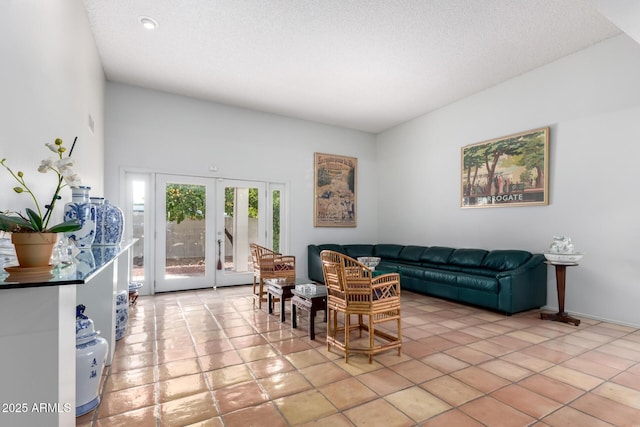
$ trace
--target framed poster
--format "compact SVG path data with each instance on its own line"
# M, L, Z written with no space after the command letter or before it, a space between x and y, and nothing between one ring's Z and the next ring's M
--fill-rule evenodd
M314 227L355 227L357 214L357 193L356 188L357 166L357 158L321 153L314 153Z
M543 205L548 205L549 128L545 127L466 146L461 149L461 207L497 207Z

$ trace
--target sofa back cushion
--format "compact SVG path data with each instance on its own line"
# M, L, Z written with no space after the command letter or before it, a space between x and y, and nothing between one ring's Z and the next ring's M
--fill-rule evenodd
M369 257L373 256L374 245L370 244L352 244L348 245L344 245L345 250L347 255L352 258L365 257Z
M453 248L433 246L434 247L430 247L423 252L420 258L420 262L426 262L434 264L446 264L450 256L454 251Z
M345 249L342 245L334 244L322 244L318 246L320 252L324 250L329 250L337 252L344 254L346 254L346 250Z
M389 244L377 244L375 246L373 256L380 257L384 259L391 260L397 260L401 251L404 247L403 245Z
M476 249L456 249L451 255L448 260L448 263L453 265L465 267L480 267L484 259L488 253L488 250Z
M516 269L527 261L533 255L529 252L520 250L494 250L489 252L482 262L482 266L497 271L504 271Z
M399 261L411 262L415 263L416 262L420 262L420 258L422 254L427 248L423 246L416 246L410 245L404 247L401 251L398 257Z

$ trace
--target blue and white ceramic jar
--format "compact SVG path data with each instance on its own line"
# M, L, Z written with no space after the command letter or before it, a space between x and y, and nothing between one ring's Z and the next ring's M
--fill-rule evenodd
M96 234L93 246L100 246L119 245L122 239L124 227L124 216L122 210L118 207L109 203L109 201L101 197L91 197L91 203L96 207Z
M116 296L116 322L115 339L118 340L125 336L128 320L128 290L120 291Z
M95 330L93 321L84 315L85 305L78 305L76 308L76 417L80 416L93 410L100 403L99 394L99 389L102 373L105 365L108 348L108 344L106 340L98 335L100 332Z
M66 204L64 211L64 220L67 221L77 219L83 227L79 230L65 233L65 236L72 240L77 247L82 248L87 248L91 246L95 238L96 228L96 211L95 206L90 203L89 196L90 187L84 186L72 187L72 202Z

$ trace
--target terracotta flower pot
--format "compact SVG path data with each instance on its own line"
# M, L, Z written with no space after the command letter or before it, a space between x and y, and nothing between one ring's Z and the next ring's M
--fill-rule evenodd
M57 241L57 233L12 233L12 242L15 248L19 265L24 268L45 267L49 265L54 246Z

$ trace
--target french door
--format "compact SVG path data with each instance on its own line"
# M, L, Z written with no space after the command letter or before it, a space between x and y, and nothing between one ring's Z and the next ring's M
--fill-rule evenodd
M219 258L216 273L216 284L220 286L253 283L253 268L250 247L251 242L264 245L266 234L266 186L264 182L249 181L226 179L219 179L217 183L217 201L220 214L217 219L217 232L216 241Z
M175 291L211 287L215 285L215 186L212 178L156 174L155 214L155 292Z
M253 271L249 247L250 243L264 244L266 219L266 184L262 182L161 174L156 174L155 190L155 292L163 292L252 283Z

